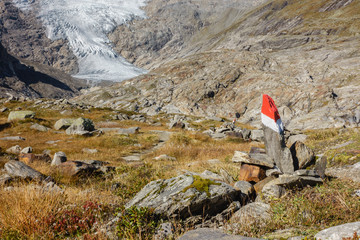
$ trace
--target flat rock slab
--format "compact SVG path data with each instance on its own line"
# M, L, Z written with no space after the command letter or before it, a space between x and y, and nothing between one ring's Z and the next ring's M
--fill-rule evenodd
M10 175L12 177L18 177L23 179L34 180L42 180L45 178L44 175L34 169L22 162L16 161L8 161L4 166L5 169L9 176Z
M260 202L254 202L246 205L236 212L233 215L230 220L231 223L250 224L252 224L256 222L265 222L271 219L271 206L268 204Z
M342 179L349 180L360 183L360 162L357 163L353 165L349 165L341 167L335 168L326 168L325 172L326 176L334 177Z
M220 230L218 229L203 228L199 228L199 229L189 231L179 238L177 239L180 240L261 240L257 238L242 237L244 236L226 234Z
M187 173L170 179L153 181L148 184L129 202L125 206L127 209L133 206L154 208L156 214L167 217L173 217L185 219L191 216L200 215L205 213L209 216L214 216L224 210L234 201L240 199L239 192L229 185L225 183L201 178L199 175L191 173Z
M25 141L26 139L22 137L18 136L8 136L10 137L6 137L0 138L0 140L9 141Z
M289 175L285 174L287 175L282 175L278 178L274 180L267 184L271 184L281 186L287 188L300 187L304 187L308 185L313 186L324 183L323 182L321 178L320 178L308 176Z
M332 227L321 231L316 234L315 237L318 240L337 240L345 238L349 238L353 237L354 233L356 232L359 237L360 233L360 222L352 222L354 223L349 223L337 226Z
M235 151L232 160L232 162L241 163L245 163L250 164L272 168L274 167L274 163L272 159L268 156L266 154L256 153L247 154L246 152L239 151Z

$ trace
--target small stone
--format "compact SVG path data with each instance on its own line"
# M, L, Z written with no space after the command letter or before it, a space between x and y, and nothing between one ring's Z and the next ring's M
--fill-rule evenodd
M277 185L271 184L271 182L267 184L263 187L262 191L262 194L265 199L278 198L282 197L286 192L285 188Z
M7 153L15 154L19 154L21 151L21 147L18 145L14 145L16 146L13 146L6 150Z
M58 166L62 163L67 161L67 158L65 153L63 152L56 152L54 155L53 159L51 163L51 166Z
M312 149L308 148L304 143L297 141L291 146L290 150L296 166L295 168L298 169L303 169L314 163L315 159L315 155Z
M173 235L173 227L171 223L169 222L164 222L166 223L162 223L158 228L154 236L155 240L159 240L170 239Z
M38 130L36 131L46 132L50 130L50 128L48 128L42 125L36 123L34 124L29 128L31 129Z
M4 107L0 109L1 114L2 113L8 110L8 108L6 107Z
M162 154L162 155L155 157L152 159L159 161L176 161L176 158L174 157L169 156L165 154Z
M119 134L126 135L131 134L135 134L139 133L140 127L133 127L129 128L118 128L118 129L117 133Z
M82 151L82 152L90 154L94 154L98 152L98 150L96 149L83 148Z
M30 153L34 152L33 151L32 147L26 147L22 149L20 153L24 153L25 154Z
M230 220L231 223L238 223L242 225L252 225L256 223L258 223L264 225L266 224L266 221L271 220L271 208L269 204L258 202L254 202L246 205L236 212L233 215Z
M301 169L296 171L295 170L294 175L301 176L305 176L320 177L317 171L315 170L311 170Z
M234 187L235 189L240 191L244 194L249 195L253 193L254 189L252 184L246 181L237 181L234 185Z
M8 136L10 137L6 137L0 138L0 140L9 141L25 141L26 139L22 137L18 136Z

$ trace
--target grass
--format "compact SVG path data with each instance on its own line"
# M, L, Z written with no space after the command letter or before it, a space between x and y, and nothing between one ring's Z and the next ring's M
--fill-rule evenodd
M127 136L119 135L114 132L107 132L101 136L87 137L68 136L64 131L39 132L28 128L35 122L51 127L59 119L63 116L56 111L42 109L37 112L38 119L19 122L7 123L7 113L0 113L0 137L18 135L27 139L21 142L1 141L0 158L1 167L12 156L5 153L6 149L17 144L23 147L31 146L37 155L48 149L53 154L58 151L65 152L69 160L82 160L89 159L105 161L116 167L115 172L96 177L80 178L69 178L48 163L36 161L28 165L39 171L54 178L62 190L61 192L48 192L27 183L14 183L10 191L0 186L0 239L53 239L57 238L90 239L107 239L101 235L94 235L99 228L118 212L123 213L125 217L118 223L118 235L130 239L151 239L158 222L150 209L140 209L124 210L124 204L128 201L148 183L153 180L171 178L187 171L200 173L207 169L218 174L222 168L235 180L238 178L239 166L231 162L234 151L249 151L252 146L263 147L261 143L245 142L237 138L229 138L222 140L214 140L199 131L174 130L169 140L160 148L150 151L158 142L160 137L151 130L169 131L165 123L168 116L160 115L161 126L152 126L148 124L131 121L109 121L113 111L109 109L73 110L73 115L65 117L72 117L82 116L92 119L97 127L122 127L141 126L140 133ZM272 221L265 228L255 225L233 229L234 233L255 237L260 237L279 229L294 227L298 234L310 237L323 228L346 222L360 220L359 199L352 196L354 189L360 189L359 184L334 180L314 188L306 188L300 191L289 191L283 198L270 200L273 211ZM319 153L325 153L331 166L339 166L359 161L360 134L357 129L331 129L325 130L307 131L308 137L306 144ZM143 151L148 151L143 162L129 163L122 160L122 156ZM194 120L192 126L203 131L212 126L218 126L222 123L207 120L199 122ZM192 185L205 193L212 181L198 179ZM33 105L29 102L23 103L9 102L6 107L14 109L20 106L24 109ZM152 158L164 154L177 158L176 161L162 160L156 161ZM185 230L181 222L174 222L176 237ZM96 154L83 153L82 148L98 149ZM352 141L349 145L334 149L330 147ZM54 144L46 144L51 140L60 140ZM219 161L207 161L215 158ZM89 204L90 210L84 206Z

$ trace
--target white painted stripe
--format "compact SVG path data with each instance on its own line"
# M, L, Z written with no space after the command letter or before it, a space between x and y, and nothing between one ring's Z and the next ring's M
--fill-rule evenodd
M262 123L266 126L278 133L283 133L284 129L283 124L281 120L282 119L278 119L276 123L275 120L262 113L261 114Z

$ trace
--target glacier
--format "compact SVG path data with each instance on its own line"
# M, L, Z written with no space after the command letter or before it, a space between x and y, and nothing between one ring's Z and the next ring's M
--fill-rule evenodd
M38 16L41 20L46 28L46 32L48 37L53 40L60 39L67 39L73 52L78 59L79 67L79 72L73 77L89 80L92 82L98 82L104 80L118 82L146 73L146 70L137 67L128 62L114 51L107 35L110 32L117 26L123 24L135 17L146 18L145 14L141 7L145 6L148 0L38 0L39 7ZM28 10L32 8L36 0L13 0L17 7L23 10Z

